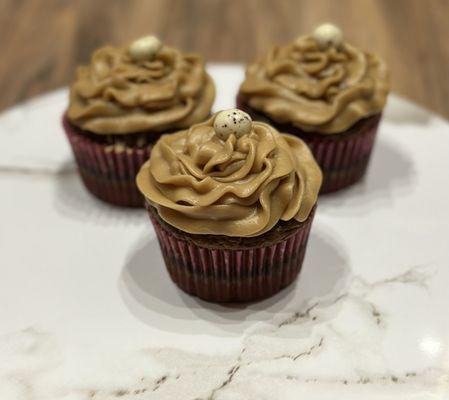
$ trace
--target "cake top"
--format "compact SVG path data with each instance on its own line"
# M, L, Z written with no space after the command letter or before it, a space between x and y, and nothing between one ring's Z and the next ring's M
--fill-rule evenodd
M344 132L361 119L380 113L384 107L389 90L389 74L386 66L380 58L370 53L359 50L344 40L341 30L332 24L323 24L315 29L312 35L301 36L292 43L282 46L274 46L264 58L248 66L245 79L240 88L240 94L250 107L265 114L276 123L289 123L303 130L329 134Z
M321 171L305 143L293 136L282 134L269 125L259 122L253 122L247 114L239 110L226 110L215 114L207 121L194 125L190 129L167 135L163 135L152 149L151 156L141 169L137 177L137 185L150 204L156 207L161 218L166 222L182 231L194 234L206 234L245 237L259 236L273 228L280 220L287 221L293 219L301 222L307 219L316 202L322 179Z
M197 55L185 54L174 48L166 46L154 36L146 36L122 47L105 46L95 51L92 56L90 64L78 68L75 82L71 85L69 106L67 116L71 123L80 128L98 134L123 134L147 131L160 132L185 128L208 117L215 97L215 90L212 80L206 72L203 60Z

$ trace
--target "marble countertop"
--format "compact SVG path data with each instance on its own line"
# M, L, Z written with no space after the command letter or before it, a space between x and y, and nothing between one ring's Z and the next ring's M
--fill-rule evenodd
M85 192L79 180L58 120L68 95L64 89L19 106L0 116L0 136L7 151L0 159L0 221L0 248L2 271L0 285L0 399L19 400L184 399L188 400L307 399L449 399L449 252L448 173L449 123L393 95L387 108L367 178L347 191L321 198L299 281L272 298L259 303L226 306L207 303L180 292L170 281L163 264L154 233L144 211L119 210L100 203ZM208 69L219 84L216 109L230 106L243 69L234 65L213 65Z

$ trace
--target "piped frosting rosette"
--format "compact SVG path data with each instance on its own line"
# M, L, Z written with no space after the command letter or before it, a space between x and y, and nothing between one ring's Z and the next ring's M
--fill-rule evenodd
M247 68L245 80L240 88L240 93L249 106L264 113L277 123L289 123L303 130L331 134L345 131L361 119L381 112L385 104L389 88L389 75L385 63L377 56L360 50L344 41L340 30L333 25L325 24L318 27L312 35L302 36L292 43L282 46L274 46L264 58L254 63Z
M99 134L124 134L150 130L159 132L169 129L183 129L208 117L215 95L215 90L211 79L205 70L204 62L199 56L183 53L176 49L163 45L155 37L144 37L127 46L119 48L108 46L99 49L93 54L90 65L78 67L77 78L70 90L70 102L67 114L70 122L82 129Z
M295 219L301 222L306 220L315 205L322 178L321 172L305 143L293 136L281 134L271 126L260 122L252 122L248 115L238 110L227 110L212 116L208 121L194 125L190 129L162 136L152 150L151 157L141 169L137 177L137 185L149 203L155 207L163 220L182 231L194 234L206 234L245 237L258 236L270 230L280 221Z

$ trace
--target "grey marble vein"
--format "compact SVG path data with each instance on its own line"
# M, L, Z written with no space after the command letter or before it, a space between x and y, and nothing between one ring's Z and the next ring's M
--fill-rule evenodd
M186 400L219 400L223 394L236 390L245 391L243 382L251 382L257 377L278 384L282 381L310 384L366 385L371 384L403 384L437 379L440 383L449 383L449 371L430 368L423 370L410 370L400 374L396 372L387 373L381 367L377 373L370 372L362 363L349 375L345 373L330 375L312 373L316 357L325 357L326 352L333 352L336 341L340 341L343 346L350 340L335 321L341 307L354 307L366 321L371 321L374 328L372 342L373 350L363 348L363 352L372 351L375 360L377 341L382 339L384 320L382 310L368 297L373 291L393 285L411 285L425 290L430 275L420 267L414 267L393 277L369 283L359 277L354 277L346 289L332 298L312 299L300 309L273 321L270 325L249 331L242 337L242 346L236 355L203 355L170 348L146 349L137 355L140 359L152 359L166 371L158 375L145 374L132 385L106 388L97 387L83 388L82 384L66 387L58 387L47 397L41 396L41 378L56 372L61 368L62 358L57 346L50 335L31 328L8 337L12 347L17 346L17 353L12 356L31 358L37 367L33 370L26 366L12 371L1 371L0 382L7 381L23 394L20 398L27 399L41 398L64 399L69 393L76 400L133 399L173 399L182 394Z

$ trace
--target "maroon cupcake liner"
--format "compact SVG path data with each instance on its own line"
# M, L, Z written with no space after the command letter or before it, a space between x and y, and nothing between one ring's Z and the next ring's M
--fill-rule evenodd
M154 214L152 207L148 206L149 215L155 229L163 257L170 276L176 285L184 291L207 301L216 302L246 302L264 299L273 295L293 282L301 270L314 212L312 212L307 220L292 231L289 235L274 243L266 243L254 247L226 248L217 246L211 236L210 245L200 245L192 240L195 235L186 234L182 237L171 229Z
M144 198L138 190L134 180L140 168L149 157L151 150L151 144L142 149L134 146L102 143L97 142L70 125L64 116L63 125L77 163L82 180L87 189L95 196L104 201L115 205L127 207L144 207Z
M328 136L317 134L311 134L305 133L296 135L306 142L313 154L323 173L323 181L320 192L321 194L333 192L347 187L359 181L364 175L367 169L374 144L380 119L380 115L373 119L367 119L360 124L358 132L344 134L339 138L334 135Z
M328 135L312 132L306 132L289 124L279 124L272 121L267 117L253 109L245 103L241 97L237 97L237 106L241 109L250 114L253 119L269 123L281 132L294 135L306 142L313 154L323 173L323 182L321 187L320 194L333 192L349 186L360 180L365 173L368 166L378 127L381 118L381 114L366 118L358 122L346 131L341 133Z

